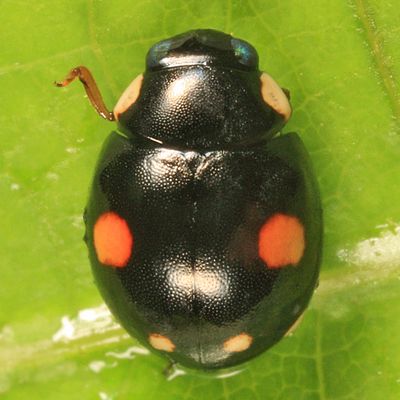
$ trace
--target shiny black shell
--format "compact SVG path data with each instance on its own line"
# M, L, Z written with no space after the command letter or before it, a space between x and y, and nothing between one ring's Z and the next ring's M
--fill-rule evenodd
M239 364L261 353L281 339L306 308L317 283L321 251L322 221L318 189L306 150L297 134L275 135L284 123L283 118L261 100L259 83L258 56L247 58L247 64L235 64L237 57L229 46L234 38L216 31L197 30L169 39L169 43L148 56L147 68L138 100L119 118L120 133L112 132L103 147L95 173L86 212L86 238L95 281L108 306L126 330L148 347L150 334L160 334L175 344L172 351L159 351L185 366L204 369L221 368ZM298 265L270 269L258 254L258 238L260 229L266 221L278 213L295 216L304 225L305 249ZM94 227L100 216L111 211L117 214L126 221L134 237L134 244L128 263L121 269L99 262L93 237ZM246 332L252 338L251 345L243 351L226 351L226 340ZM182 79L191 80L175 102L168 93L172 84ZM186 61L187 53L193 57Z

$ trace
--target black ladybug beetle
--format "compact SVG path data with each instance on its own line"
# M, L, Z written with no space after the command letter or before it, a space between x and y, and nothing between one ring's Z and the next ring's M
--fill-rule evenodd
M108 306L126 330L144 344L186 367L213 369L237 365L263 352L282 338L300 318L312 295L318 279L322 243L322 219L319 192L307 152L297 134L277 135L292 114L287 93L268 75L259 71L257 51L248 43L216 30L193 30L155 44L148 53L145 73L139 76L128 86L112 112L107 110L90 72L84 67L77 67L57 86L66 86L77 77L81 80L93 105L103 118L118 121L118 130L111 133L103 147L95 172L85 216L87 244L95 280Z

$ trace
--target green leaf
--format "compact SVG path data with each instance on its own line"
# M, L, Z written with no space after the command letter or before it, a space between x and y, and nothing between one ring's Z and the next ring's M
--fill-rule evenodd
M42 0L34 2L3 0L0 4L0 123L1 271L0 292L0 397L13 400L36 399L230 399L357 399L370 400L400 398L400 272L400 163L400 63L399 27L400 9L396 3L379 0L281 0L277 2L256 0L199 1L189 0L56 1ZM285 131L299 131L312 157L321 187L326 223L324 256L320 284L302 324L295 333L246 366L236 375L224 379L191 372L167 382L162 373L166 361L154 355L143 354L134 339L127 337L100 305L102 301L93 283L83 242L82 210L86 200L88 186L100 146L112 127L95 115L78 83L62 90L53 88L52 81L62 78L72 66L85 65L92 69L108 105L113 105L129 82L143 70L146 51L157 40L197 27L220 29L250 41L259 51L262 68L291 91L294 114Z

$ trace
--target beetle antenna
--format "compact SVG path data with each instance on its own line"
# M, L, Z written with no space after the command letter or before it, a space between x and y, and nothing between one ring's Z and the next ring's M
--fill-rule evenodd
M100 92L91 72L85 66L79 66L72 69L68 74L63 81L59 82L53 82L58 87L63 87L67 86L77 78L81 81L85 89L87 95L91 103L99 115L105 119L110 121L114 121L115 117L113 112L108 110L103 100Z

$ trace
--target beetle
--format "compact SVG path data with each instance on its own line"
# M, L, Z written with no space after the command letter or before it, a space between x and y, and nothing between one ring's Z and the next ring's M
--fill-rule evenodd
M94 107L103 118L118 122L118 128L111 133L103 146L95 172L85 213L87 247L96 284L109 308L124 328L146 346L187 367L207 370L234 366L255 357L279 341L300 318L307 306L318 281L322 243L322 214L318 187L307 151L297 133L280 134L291 113L288 90L283 89L267 74L259 70L257 51L247 42L216 30L197 29L160 41L151 47L146 57L146 70L129 85L112 111L108 111L90 71L82 66L73 69L58 86L65 86L77 78L81 80Z

